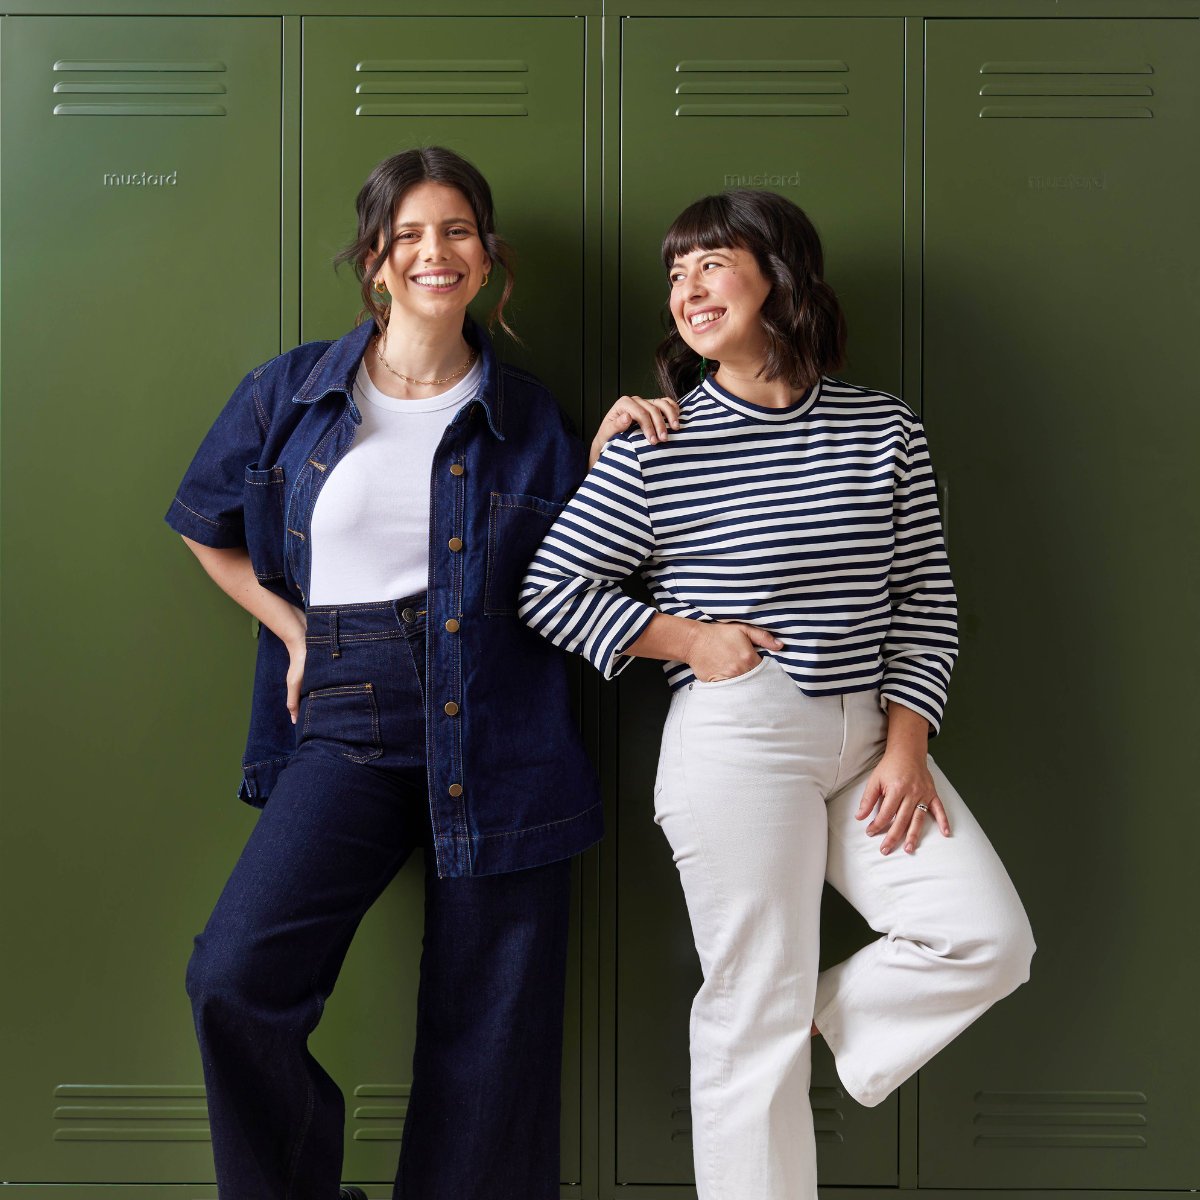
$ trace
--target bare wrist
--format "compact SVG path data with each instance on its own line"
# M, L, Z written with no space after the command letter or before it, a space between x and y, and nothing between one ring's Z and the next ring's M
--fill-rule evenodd
M306 648L306 623L302 616L298 614L297 619L290 627L286 637L282 639L289 653Z
M688 622L691 627L687 632L681 660L690 664L694 656L698 639L706 632L702 628L703 622L692 620Z

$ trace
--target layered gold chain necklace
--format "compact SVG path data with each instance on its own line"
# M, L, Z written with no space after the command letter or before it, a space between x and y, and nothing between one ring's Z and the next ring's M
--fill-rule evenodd
M418 380L399 373L392 368L385 358L382 351L382 335L377 335L375 342L375 349L377 357L382 366L398 379L410 384L420 386L434 386L446 383L461 375L470 368L475 359L476 349L471 349L465 362L455 371L443 378L427 381Z

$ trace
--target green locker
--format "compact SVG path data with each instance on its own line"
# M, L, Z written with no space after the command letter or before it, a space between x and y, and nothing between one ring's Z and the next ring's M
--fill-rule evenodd
M798 202L816 222L826 246L828 275L844 302L852 334L845 377L895 393L901 387L901 280L903 180L904 22L892 19L627 19L622 22L621 265L621 387L644 396L658 395L651 370L668 291L658 249L671 218L699 196L733 186L770 187ZM652 820L655 765L668 696L658 663L638 662L620 679L617 925L617 1180L622 1183L681 1184L693 1181L688 1092L688 1011L701 978L678 879L666 841ZM874 1110L859 1106L842 1091L827 1049L815 1044L812 1099L823 1183L896 1186L898 1111L895 1094ZM874 936L852 909L827 888L822 963L837 962Z
M279 19L6 17L3 21L3 693L4 787L0 849L0 1028L0 1177L7 1181L162 1182L213 1178L201 1073L183 981L192 936L200 930L255 817L236 797L255 653L249 619L217 592L161 517L187 464L240 374L279 352L280 23Z
M1200 1144L1194 1135L1197 969L1189 915L1195 910L1195 789L1190 760L1197 722L1196 403L1192 379L1197 307L1197 23L1193 20L998 20L928 22L924 373L924 414L948 509L950 555L960 599L963 652L936 755L993 838L1026 904L1038 943L1030 983L987 1015L920 1073L920 1183L932 1187L1194 1189L1200 1180Z
M445 144L478 165L493 187L499 230L518 251L517 290L506 316L525 346L514 345L496 328L497 353L538 373L579 425L583 410L583 239L584 21L576 18L327 18L304 20L302 326L304 339L338 337L352 326L362 300L350 270L334 276L330 260L355 232L354 195L379 160L418 144ZM422 916L422 863L413 860L363 921L312 1047L347 1093L346 1179L387 1181L394 1172L410 1077ZM575 918L568 989L562 1120L562 1180L572 1184L581 1180L579 929ZM497 271L471 310L482 321L500 295L502 281Z

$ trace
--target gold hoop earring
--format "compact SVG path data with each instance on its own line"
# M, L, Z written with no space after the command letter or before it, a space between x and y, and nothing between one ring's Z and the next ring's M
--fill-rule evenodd
M380 280L376 280L374 284L375 290L381 295L386 293L387 288L385 283Z
M481 283L481 287L486 286L489 278L489 274L485 273L482 279Z

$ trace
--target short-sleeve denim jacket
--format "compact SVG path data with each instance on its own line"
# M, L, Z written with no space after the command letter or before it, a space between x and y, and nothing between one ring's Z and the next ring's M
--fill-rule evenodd
M448 424L432 467L426 664L427 694L457 700L461 715L451 719L440 704L426 706L427 772L438 875L493 874L539 865L579 853L602 835L599 785L570 712L565 655L517 620L517 594L524 568L587 469L586 454L548 389L531 374L498 361L485 331L468 319L463 333L482 355L481 387ZM310 520L320 488L351 445L361 418L351 390L374 327L368 321L337 341L306 343L251 372L236 390L198 450L165 519L175 531L210 547L247 547L259 583L304 608L311 567ZM264 627L260 632L251 719L240 797L260 808L296 746L296 732L284 705L288 653L280 640ZM453 635L444 628L452 617L460 626ZM462 551L449 550L450 539L462 540Z

